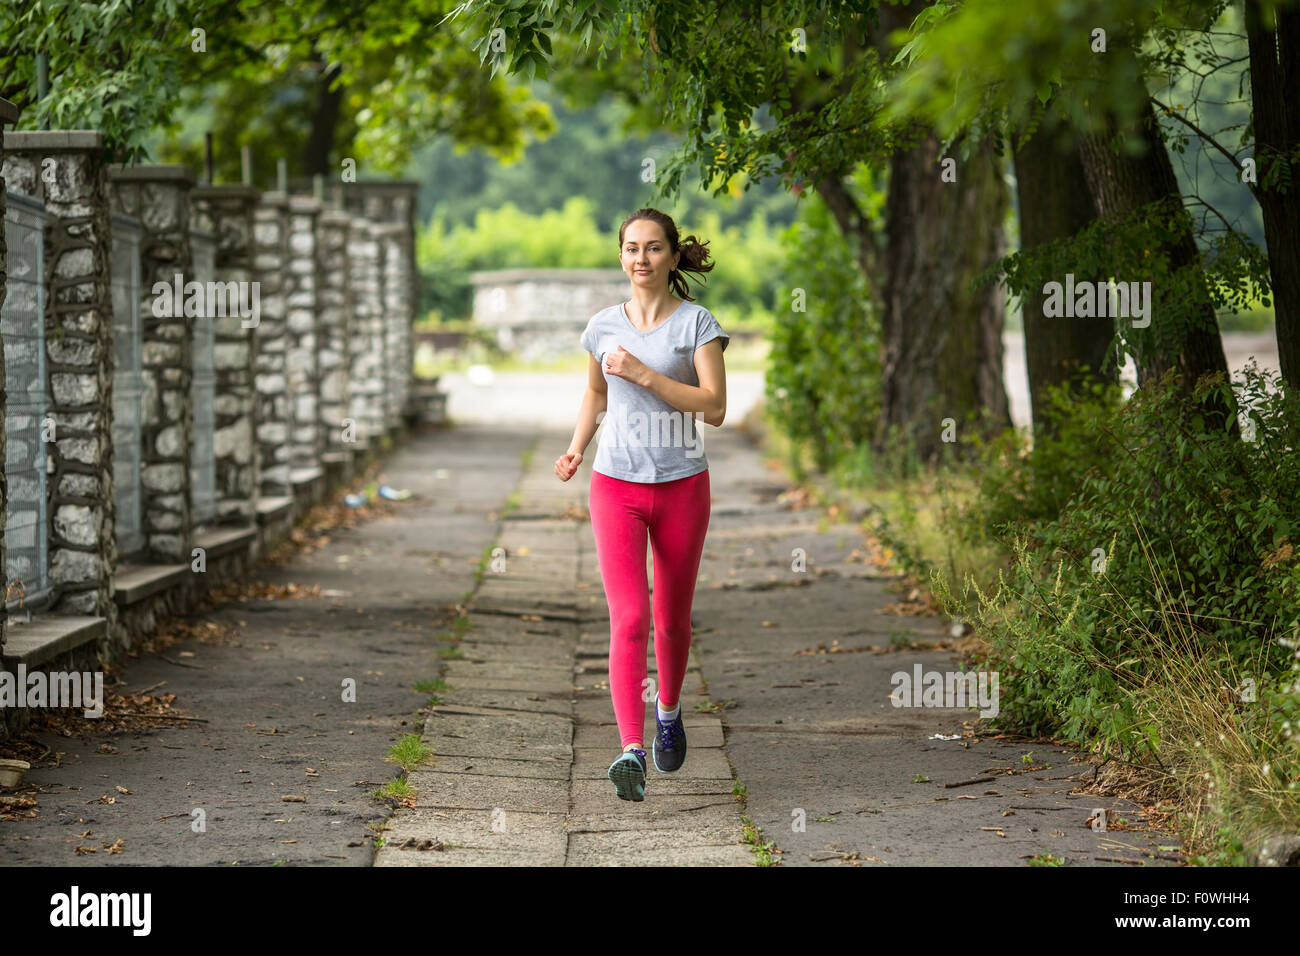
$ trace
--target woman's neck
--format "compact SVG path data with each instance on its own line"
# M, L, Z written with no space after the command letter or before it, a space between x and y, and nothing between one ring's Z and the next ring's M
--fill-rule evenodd
M633 291L632 303L636 308L637 314L632 314L629 308L629 317L644 328L652 327L672 314L684 300L678 300L666 289L661 292Z

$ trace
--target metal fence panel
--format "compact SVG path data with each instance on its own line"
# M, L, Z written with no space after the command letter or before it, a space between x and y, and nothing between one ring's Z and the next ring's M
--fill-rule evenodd
M214 446L215 415L214 406L216 379L214 363L214 318L205 314L194 318L192 376L193 422L194 429L191 459L191 479L193 520L196 525L212 520L217 516L217 503ZM208 233L192 232L191 237L193 279L204 285L216 280L216 238Z
M8 191L4 226L7 246L7 293L0 314L0 334L3 338L6 379L5 448L5 472L8 488L5 525L7 604L11 610L22 604L40 603L49 594L46 448L42 431L48 411L45 330L44 233L47 221L41 201Z
M112 218L112 252L111 273L114 349L116 368L114 377L113 430L117 550L120 556L128 556L143 549L141 471L141 429L143 384L142 367L142 333L140 309L140 246L142 230L137 220L116 213Z

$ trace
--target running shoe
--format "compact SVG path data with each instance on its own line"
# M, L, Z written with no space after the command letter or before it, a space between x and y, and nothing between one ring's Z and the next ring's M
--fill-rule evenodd
M679 709L678 717L666 722L659 719L656 711L657 732L652 746L653 758L656 768L661 772L673 772L679 769L684 762L687 751L687 742L681 713Z
M638 749L632 749L621 754L611 765L608 772L609 779L614 782L617 795L622 800L643 801L645 796L646 751Z

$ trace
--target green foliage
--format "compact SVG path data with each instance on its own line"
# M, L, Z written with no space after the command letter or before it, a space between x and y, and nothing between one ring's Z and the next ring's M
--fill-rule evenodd
M771 175L820 177L848 171L869 152L883 156L893 140L873 122L883 102L882 69L875 51L863 47L875 11L858 3L717 6L706 9L683 0L645 4L631 0L614 3L511 0L507 2L467 3L456 9L455 21L477 41L473 46L493 68L545 77L548 68L539 37L559 32L581 37L584 44L599 43L599 58L622 56L633 45L651 51L628 65L641 71L640 98L661 108L665 123L691 132L679 153L663 166L657 181L664 195L675 195L686 170L696 166L699 180L722 194L742 172L756 181ZM804 31L807 49L795 49L794 28ZM489 40L498 28L507 42L496 51Z
M326 136L326 165L335 170L342 157L354 158L362 171L400 172L414 147L443 132L507 157L518 156L528 136L548 135L555 127L547 109L523 90L487 76L462 38L440 24L447 12L441 0L377 0L342 7L333 0L297 0L293 3L263 4L225 0L140 0L88 3L63 0L26 0L0 4L0 93L23 109L21 128L87 128L103 131L106 150L131 163L155 154L200 168L204 130L216 132L219 178L234 182L240 174L239 145L253 146L257 184L270 182L277 156L299 161L318 122ZM35 53L49 55L50 96L36 101ZM330 86L338 100L338 111L324 106ZM184 135L181 143L158 137L159 131Z
M78 3L65 0L24 0L0 4L0 95L22 108L21 129L91 129L103 131L106 148L133 160L143 156L145 139L152 127L165 121L181 94L182 78L175 66L190 53L190 24L212 22L221 0L137 0L133 2ZM44 99L37 101L36 53L47 55L51 93Z
M1116 343L1140 362L1144 357L1170 353L1183 338L1184 331L1207 321L1206 302L1218 309L1233 312L1249 309L1255 302L1267 306L1271 283L1266 251L1243 233L1234 230L1205 238L1206 249L1196 262L1174 268L1167 253L1195 228L1181 200L1173 196L1146 205L1128 216L1098 220L1072 236L1007 255L974 280L976 284L1001 277L1011 295L1022 296L1032 291L1043 291L1046 282L1064 283L1067 272L1074 275L1076 284L1112 280L1118 283L1150 282L1151 299L1147 302L1149 327L1136 329L1128 318L1117 321Z
M866 279L823 202L815 196L803 204L801 217L782 237L788 255L783 285L793 300L777 303L766 389L766 406L784 433L812 456L819 469L826 470L870 444L880 408L880 321L873 306ZM805 311L794 311L800 289Z
M1083 386L1049 388L1045 415L1056 427L1039 431L1033 438L1011 428L982 447L978 479L978 493L966 513L964 530L997 536L1012 533L1017 524L1054 522L1078 490L1081 477L1115 458L1121 452L1108 425L1117 417L1122 406L1122 388L1092 381Z
M1053 397L1059 431L1020 459L1018 476L1005 444L990 445L982 504L968 515L972 523L1001 532L1014 555L1014 565L991 594L969 586L959 599L941 579L942 596L977 622L993 650L989 665L999 670L1004 694L1001 721L1031 733L1058 733L1080 742L1102 741L1123 751L1158 750L1159 738L1136 718L1131 690L1152 677L1153 642L1167 639L1174 621L1210 659L1276 676L1291 662L1279 640L1300 630L1300 565L1293 545L1300 532L1300 457L1300 416L1295 395L1280 392L1275 381L1252 367L1236 393L1226 383L1208 377L1197 386L1241 408L1243 432L1209 429L1168 381L1143 389L1121 406L1099 389L1071 398L1058 391Z
M1225 0L1192 0L1175 6L1158 0L967 0L962 4L941 3L894 38L903 50L896 59L907 66L889 85L885 115L890 120L920 119L932 123L945 137L988 125L1028 131L1036 125L1042 107L1059 91L1066 94L1057 98L1077 129L1093 129L1108 110L1117 116L1122 127L1135 117L1142 103L1132 95L1143 73L1169 67L1172 37L1185 38L1189 32L1209 30L1226 5ZM1106 52L1094 51L1094 29L1106 32Z
M441 214L417 234L417 259L424 282L423 311L437 310L444 316L468 315L472 305L471 271L517 268L620 268L616 232L599 228L594 202L584 196L570 196L561 210L546 210L534 216L523 212L514 203L479 211L472 226L449 226ZM725 228L717 211L706 211L696 222L678 222L683 238L692 234L707 242L716 266L701 283L691 282L691 296L711 310L727 328L769 321L785 251L777 232L761 213L735 227Z

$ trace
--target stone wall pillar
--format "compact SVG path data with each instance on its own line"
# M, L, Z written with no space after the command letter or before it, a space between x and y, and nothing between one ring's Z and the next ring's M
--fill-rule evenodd
M375 224L365 218L355 218L350 226L348 244L351 315L349 402L350 417L356 424L357 447L375 451L383 434L384 342L382 279L382 246L377 237Z
M377 229L378 241L383 245L383 290L384 360L383 418L385 430L393 433L400 427L403 407L403 326L409 327L408 300L408 279L403 244L403 228L400 224L384 223Z
M262 496L292 496L290 432L291 418L287 368L286 288L285 282L287 255L288 195L278 192L266 192L255 207L253 228L255 280L260 284L261 319L253 334L257 342L254 361L258 414L255 434L259 473L259 491Z
M417 303L416 286L418 274L415 258L415 216L420 184L415 181L364 181L356 183L334 184L332 192L340 197L348 210L375 222L395 227L384 243L385 297L388 309L388 361L385 378L385 419L389 428L398 423L409 402L413 386L414 338L412 332Z
M111 634L117 618L112 592L115 563L112 425L113 377L110 207L101 133L93 131L36 131L5 134L3 176L13 190L43 199L48 219L45 236L46 354L56 440L50 445L50 572L54 593L50 608L57 613L95 615L107 619Z
M327 210L317 220L318 236L317 243L321 282L318 298L320 322L320 340L318 352L320 383L320 424L325 454L351 452L353 445L345 441L344 422L349 416L350 335L351 330L348 235L351 217L341 211Z
M314 198L295 196L289 198L288 260L286 277L287 289L287 375L291 417L291 464L295 467L319 467L324 449L319 407L320 399L320 287L323 276L322 258L317 249L317 220L322 212L322 204Z
M399 182L394 184L391 206L391 220L401 226L401 250L402 264L397 273L402 289L399 299L400 320L398 324L398 392L397 396L399 417L404 415L411 406L414 383L414 340L413 325L417 317L419 272L416 260L415 223L419 189L419 182Z
M142 226L141 261L142 370L144 387L141 415L142 523L146 541L144 559L151 563L189 563L193 545L191 505L191 451L193 442L192 373L192 339L195 321L210 321L209 316L185 316L184 285L194 280L190 242L190 193L195 181L192 171L181 164L112 167L110 174L114 210L138 219ZM179 283L182 306L178 311L172 289Z
M0 309L4 304L6 293L7 265L7 247L5 239L6 188L3 172L3 140L5 126L16 123L20 115L18 109L8 100L0 99ZM6 412L6 392L4 354L4 343L0 337L0 573L7 581L4 535L6 525L8 490L3 467L6 444L5 420ZM4 652L7 622L6 601L0 599L0 655ZM3 721L0 721L0 732L4 732Z
M214 363L216 377L214 447L219 523L246 525L255 524L259 479L255 440L257 407L254 377L254 361L257 342L252 321L236 314L210 318L215 328ZM253 265L253 210L261 194L249 185L200 186L191 192L197 228L217 237L216 272L218 282L251 283L255 279Z

